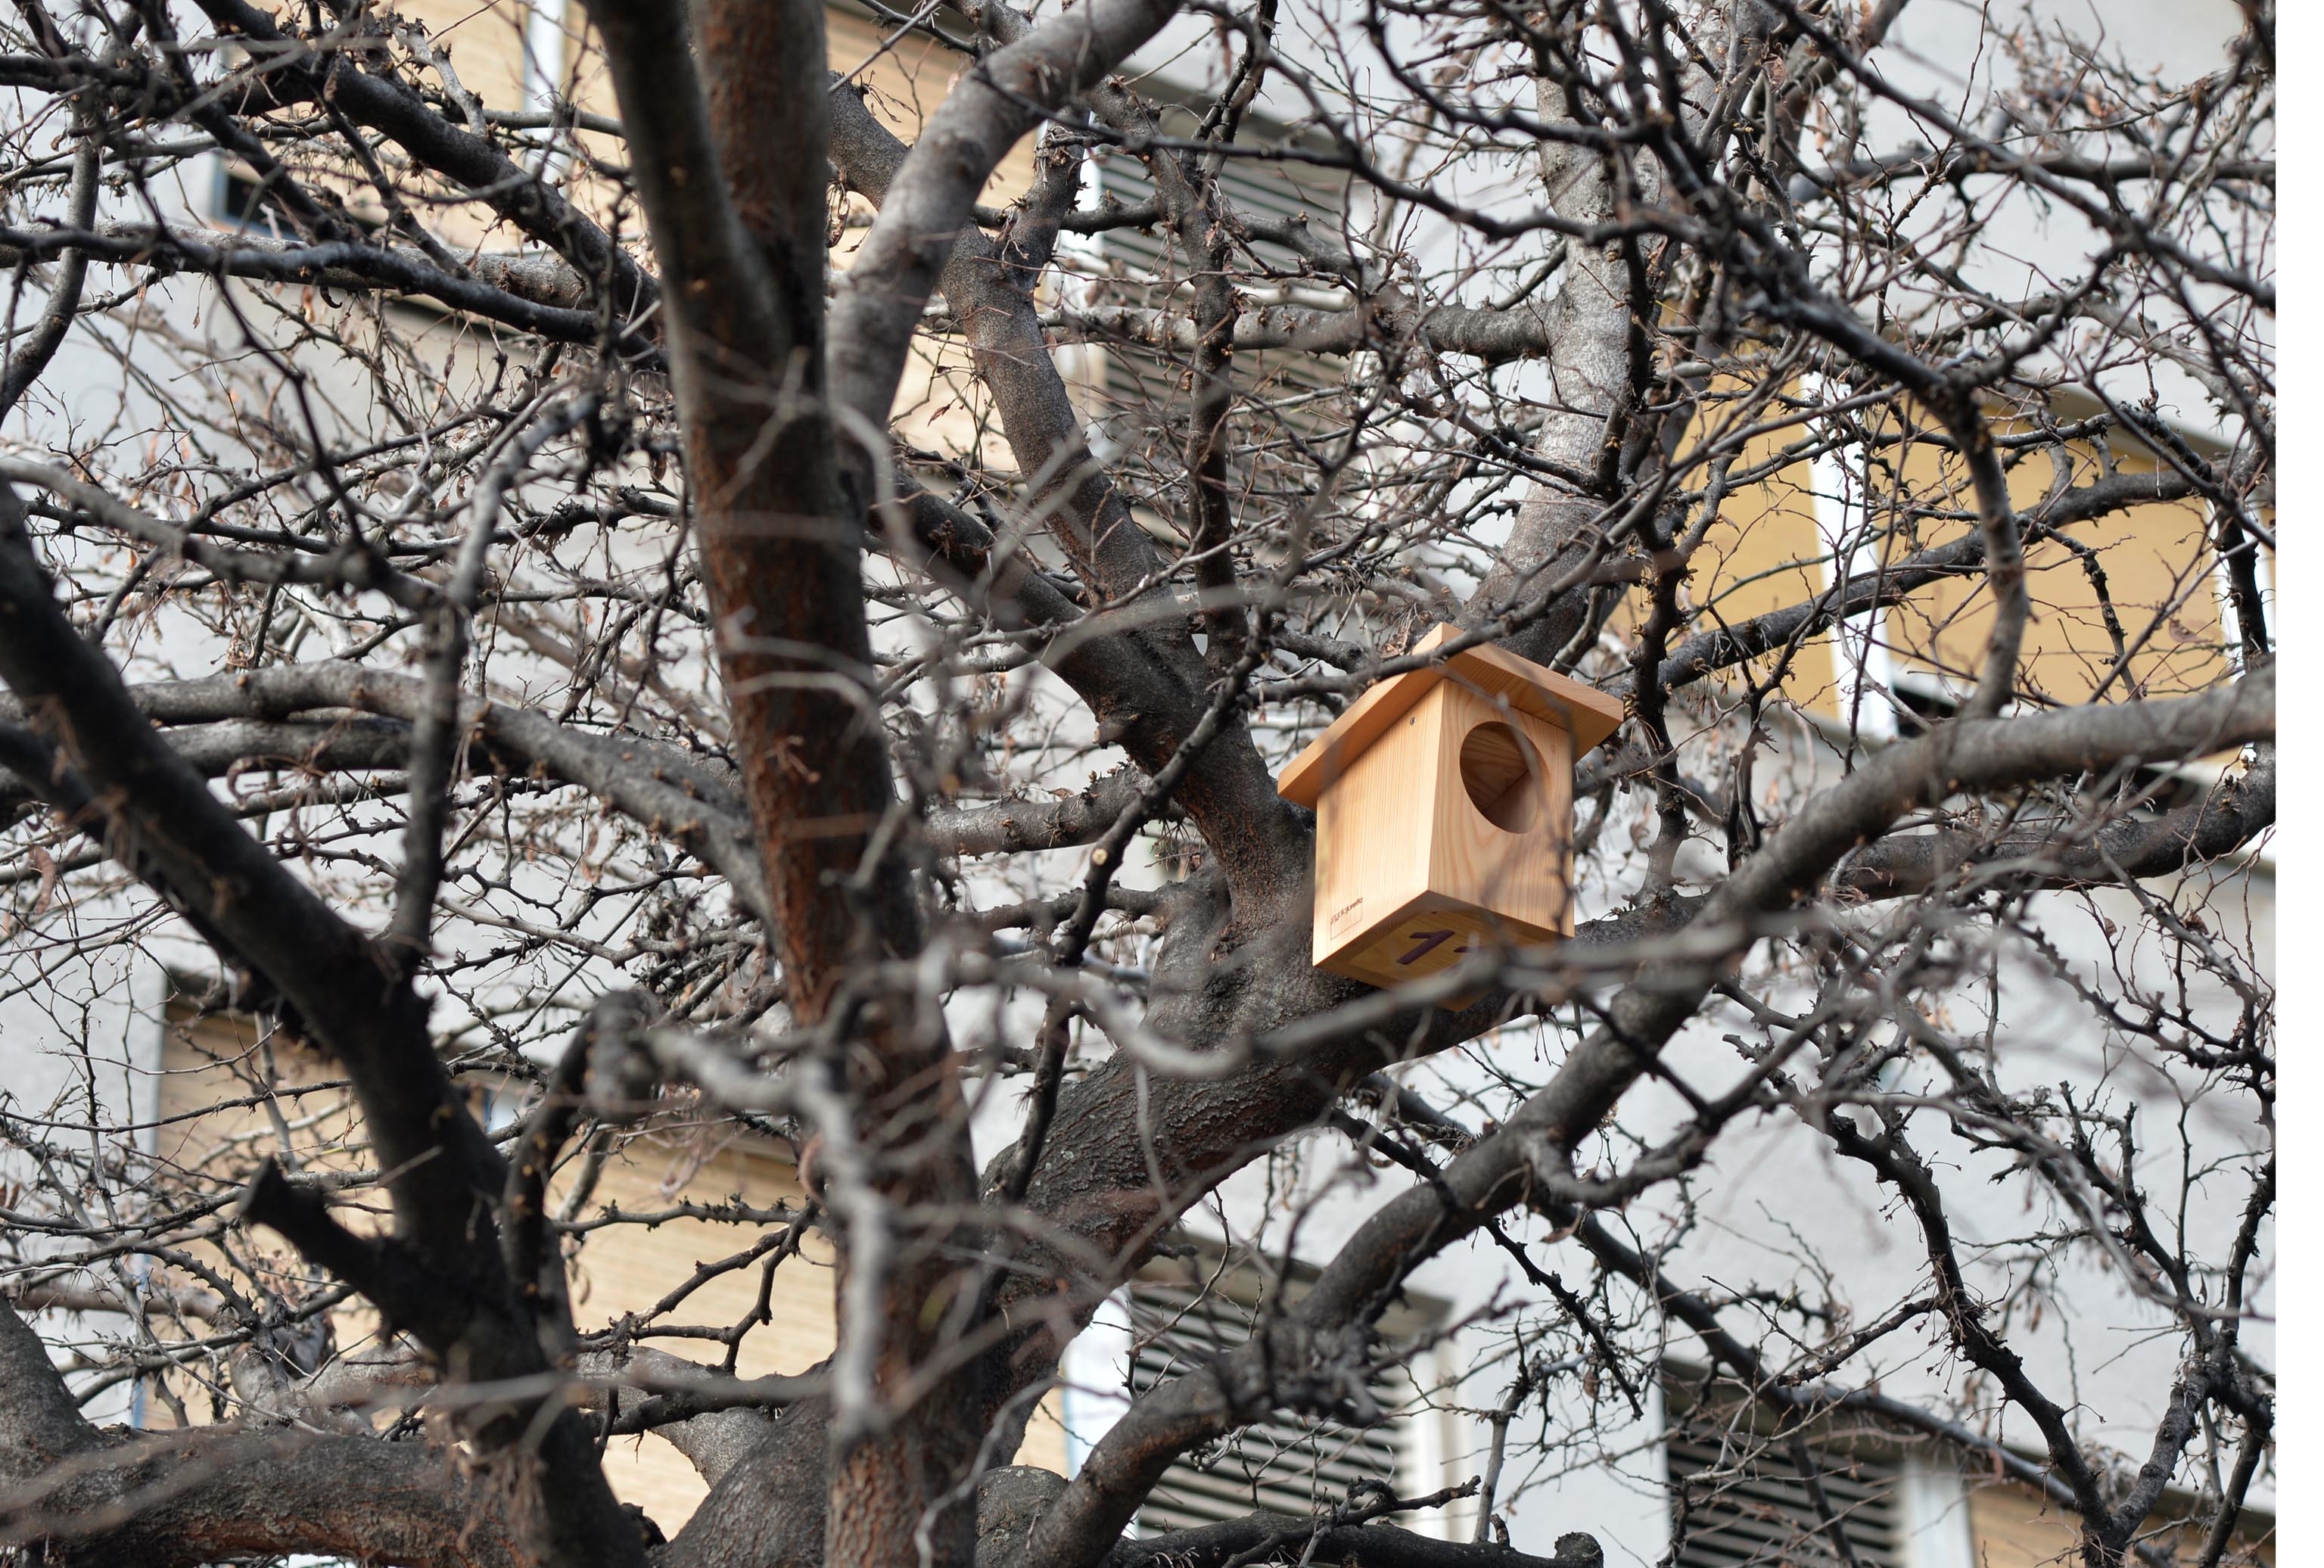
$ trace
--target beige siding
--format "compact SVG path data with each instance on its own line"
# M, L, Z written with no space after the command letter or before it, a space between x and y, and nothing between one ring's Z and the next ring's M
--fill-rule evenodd
M827 60L831 67L868 90L867 100L875 115L908 143L927 118L943 102L966 60L934 41L917 34L887 47L885 30L866 13L835 5L825 11ZM578 0L568 0L567 23L571 52L559 71L560 83L570 88L577 106L586 111L619 117L601 45L593 32L581 34ZM1028 187L1033 172L1033 138L1026 137L1010 151L985 189L983 200L1003 205ZM497 41L503 51L512 49L513 30L500 28L477 35ZM619 143L584 143L617 161L621 156ZM456 0L437 0L447 12L457 10Z
M586 1335L649 1309L688 1280L701 1265L737 1256L764 1233L760 1227L693 1217L650 1218L679 1203L798 1211L804 1198L792 1164L764 1141L739 1139L731 1125L681 1123L632 1139L608 1160L583 1215L617 1213L641 1220L589 1230L574 1254L571 1275L576 1327ZM309 1049L261 1035L238 1015L189 1020L181 1014L171 1022L165 1045L156 1152L176 1178L214 1192L238 1186L266 1154L281 1154L286 1129L300 1163L308 1168L346 1168L359 1158L346 1146L361 1130L327 1069ZM762 1260L714 1277L652 1325L729 1329L756 1316L762 1280L767 1289L766 1317L742 1336L734 1370L744 1377L807 1370L834 1346L833 1271L829 1245L813 1234L768 1275ZM651 1435L617 1439L607 1450L607 1470L618 1496L641 1505L668 1532L682 1525L706 1490L687 1462L664 1438ZM1053 1396L1032 1420L1018 1462L1064 1471L1065 1440ZM263 1229L235 1233L237 1253L296 1281L304 1270L278 1238ZM377 1329L377 1317L358 1301L334 1314L341 1352L365 1347ZM713 1342L646 1333L639 1342L703 1364L719 1361L724 1347ZM357 1230L386 1224L383 1200L354 1193L337 1213ZM201 1368L175 1380L190 1420L207 1420L210 1406L201 1380L215 1374ZM570 1157L549 1191L552 1208L568 1196L580 1166ZM167 1401L148 1402L153 1425L176 1424Z
M827 55L830 65L869 90L866 100L873 114L908 143L945 97L965 60L932 40L915 35L887 48L884 31L867 13L835 5L825 11ZM981 450L983 459L1005 468L1012 466L990 412L989 400L973 377L966 349L953 339L920 337L897 391L890 425L917 445L961 454ZM571 69L576 101L583 109L609 115L619 115L601 47L593 34L578 45ZM1032 179L1034 139L1027 136L1012 148L985 188L982 201L1003 207L1025 190ZM834 270L845 271L860 242L872 208L860 198L849 197L839 214L852 225L842 232L831 259ZM613 212L611 184L584 169L574 171L573 199L603 218ZM625 155L618 141L585 134L581 141L595 155L618 164ZM632 209L619 216L624 233L641 233L643 217Z
M627 1313L641 1313L689 1277L699 1264L733 1256L755 1239L756 1231L683 1217L652 1226L620 1225L591 1232L574 1271L575 1313L584 1333L602 1329ZM652 1213L679 1199L707 1204L737 1197L754 1207L797 1206L804 1198L792 1167L769 1153L732 1145L707 1155L693 1139L666 1137L637 1140L606 1167L596 1200L636 1215ZM835 1340L832 1256L826 1242L815 1237L773 1270L767 1303L770 1321L744 1338L735 1370L744 1377L804 1371L830 1352ZM706 1490L687 1461L666 1440L650 1436L618 1440L608 1451L607 1468L619 1496L641 1505L666 1530L672 1531L688 1517ZM762 1270L757 1264L712 1279L664 1322L721 1328L742 1322L755 1309ZM1031 1423L1018 1462L1064 1471L1065 1442L1053 1396ZM648 1338L642 1342L697 1361L715 1360L720 1348L696 1341Z
M1976 1560L1980 1568L2039 1568L2045 1564L2077 1563L2079 1534L2075 1525L2045 1505L2044 1499L2029 1489L2008 1486L1987 1486L1971 1491L1969 1508Z
M575 1316L584 1333L600 1331L627 1314L641 1314L694 1274L698 1265L735 1255L756 1237L753 1230L697 1219L677 1219L653 1226L617 1225L590 1232L571 1271ZM657 1138L635 1141L607 1165L596 1201L631 1213L652 1213L680 1199L709 1204L734 1197L760 1208L798 1205L802 1195L789 1165L730 1148L706 1158L685 1139ZM830 1251L818 1238L777 1267L768 1283L768 1323L742 1339L734 1370L742 1376L803 1372L828 1352L834 1342ZM639 1504L669 1532L684 1522L706 1490L683 1455L659 1436L617 1438L609 1447L605 1462L616 1493ZM722 1328L740 1324L755 1310L763 1270L757 1264L712 1279L661 1323ZM640 1342L697 1361L716 1361L723 1347L696 1341L646 1336Z
M2218 603L2211 583L2204 512L2198 502L2138 507L2077 527L2070 534L2094 551L2129 650L2130 690L2116 680L2109 696L2179 694L2203 688L2224 674ZM2097 587L2080 556L2055 541L2043 541L2027 550L2027 585L2034 616L2024 641L2023 687L2030 694L2070 704L2088 700L2116 659ZM1937 586L1890 613L1887 633L1908 664L1973 679L1994 618L1993 602L1978 576ZM2079 443L2062 476L2046 458L2019 464L2008 473L2011 503L2023 513L2034 513L2059 480L2079 486L2100 476L2096 452ZM1968 484L1956 462L1926 447L1916 447L1895 482L1924 503L1941 496L1954 511L1970 510ZM1921 525L1923 549L1947 543L1976 526L1966 519ZM2127 473L2152 473L2153 462L2126 456L2118 466Z
M825 12L829 64L870 88L868 101L874 113L908 142L915 138L920 125L942 103L967 62L965 58L923 36L914 36L883 51L887 29L866 13L844 5L833 5ZM1005 158L986 188L983 200L997 205L1005 204L1030 186L1034 166L1034 137L1021 138Z
M396 13L422 25L438 51L446 57L462 88L489 110L512 110L523 106L524 41L530 8L515 0L397 0ZM544 71L561 78L565 60L558 59L541 61Z
M2071 1568L2081 1562L2077 1525L2030 1487L1999 1482L1972 1489L1968 1504L1977 1565L1982 1568ZM2272 1520L2247 1513L2236 1542L2226 1560L2230 1568L2271 1568L2275 1561ZM2195 1529L2171 1530L2160 1525L2149 1536L2153 1544L2170 1546L2178 1560L2190 1564L2200 1558L2202 1536Z
M1812 599L1824 586L1814 562L1821 552L1810 464L1793 463L1761 483L1730 493L1692 562L1688 591L1692 602L1713 613L1710 624L1734 624ZM1795 659L1787 688L1800 703L1830 714L1839 711L1828 639L1816 639ZM1769 462L1788 440L1764 436L1751 441L1738 466L1747 468Z
M2219 618L2200 503L2184 503L2135 507L2070 530L2094 552L2130 652L2130 687L2117 679L2107 696L2169 695L2202 688L2223 674ZM1692 562L1687 590L1691 602L1711 612L1704 624L1733 623L1811 600L1824 589L1812 467L1802 461L1729 494ZM2043 541L2028 550L2028 583L2034 615L2024 640L2022 687L2031 696L2068 703L2088 700L2116 659L2096 587L2081 558L2057 542ZM1886 613L1882 637L1900 669L1973 681L1995 613L1980 573L1923 590ZM1901 492L1929 514L1914 525L1916 549L1942 546L1974 530L1972 498L1957 460L1918 444L1902 462L1875 452L1871 503L1885 525ZM1786 689L1803 707L1836 715L1840 685L1829 636L1815 639L1794 664ZM2046 458L2020 464L2008 474L2012 502L2022 512L2033 512L2061 477ZM2098 455L2088 444L2074 445L2065 481L2080 485L2099 475ZM1798 432L1752 439L1737 469L1766 462ZM2122 472L2153 473L2154 464L2140 455L2117 453ZM1898 545L1891 560L1911 552Z

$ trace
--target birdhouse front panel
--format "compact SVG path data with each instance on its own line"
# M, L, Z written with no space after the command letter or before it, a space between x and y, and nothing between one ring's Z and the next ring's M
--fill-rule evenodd
M1572 933L1572 766L1578 754L1602 741L1621 721L1619 701L1486 644L1375 685L1284 771L1279 792L1317 812L1313 954L1317 967L1383 987L1442 971L1480 948L1544 946ZM1458 634L1450 627L1433 632L1415 651L1429 653Z
M1508 924L1514 940L1536 942L1571 934L1572 739L1563 728L1476 690L1456 674L1440 684L1443 731L1431 842L1430 889L1465 901Z

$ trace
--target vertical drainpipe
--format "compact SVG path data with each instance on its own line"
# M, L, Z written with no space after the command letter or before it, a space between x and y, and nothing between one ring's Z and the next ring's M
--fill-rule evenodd
M527 108L552 110L556 107L564 85L569 50L569 40L566 26L567 0L528 0L523 34L522 96ZM544 178L552 178L561 170L562 155L552 151L540 171Z
M1059 1369L1061 1421L1065 1432L1067 1475L1077 1474L1093 1446L1111 1429L1130 1406L1128 1387L1134 1348L1126 1287L1108 1297L1093 1314L1090 1324L1065 1347Z
M1867 464L1861 445L1852 444L1813 458L1812 484L1817 531L1823 548L1819 568L1821 586L1828 591L1849 577L1877 570L1881 559L1871 535ZM1892 739L1897 731L1891 695L1895 671L1887 641L1885 612L1876 610L1836 623L1830 636L1840 714L1867 739ZM1820 395L1812 384L1809 396Z
M1970 1518L1965 1479L1944 1455L1914 1454L1906 1458L1900 1479L1900 1544L1904 1568L1978 1568L1978 1557Z
M2228 563L2213 549L2210 571L2211 583L2219 614L2222 642L2228 669L2237 675L2245 672L2240 621L2232 587ZM2252 550L2255 574L2266 619L2272 623L2276 620L2271 558L2254 539L2247 539L2246 545ZM2217 505L2207 506L2207 521L2212 539L2217 540L2219 525Z

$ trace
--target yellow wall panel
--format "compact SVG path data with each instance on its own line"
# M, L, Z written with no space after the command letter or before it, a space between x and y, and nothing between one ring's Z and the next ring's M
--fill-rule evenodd
M2022 648L2020 691L2035 701L2079 703L2101 691L2109 699L2200 690L2223 675L2222 628L2203 504L2185 502L2137 506L2062 530L2080 548L2043 540L2026 552L2032 617ZM1848 564L1826 562L1811 465L1800 461L1732 491L1690 565L1687 601L1702 609L1701 630L1813 600ZM1978 528L1967 474L1956 457L1926 442L1877 430L1860 484L1888 561L1953 542ZM1959 689L1975 682L1995 614L1982 570L1923 588L1881 616L1878 633L1897 670ZM2098 451L2087 442L2071 444L2063 474L2044 455L2007 470L2013 506L2033 516L2057 485L2084 485L2103 475ZM1836 716L1839 650L1827 633L1795 662L1784 689L1804 707ZM1738 474L1770 462L1799 432L1794 429L1754 438L1735 466ZM2114 454L2118 472L2153 473L2154 461L2136 448ZM2125 653L2127 677L2107 678Z
M2102 574L2128 656L2128 685L2117 678L2106 690L2109 697L2184 693L2207 687L2223 674L2219 617L2201 504L2193 502L2139 506L2063 530L2085 547ZM2099 595L2082 554L2047 540L2027 549L2027 584L2033 616L2024 641L2019 685L2027 696L2067 704L2088 700L2106 679L2117 657ZM1955 683L1974 680L1994 621L1994 602L1981 575L1934 586L1889 612L1887 632L1905 668L1926 669ZM1946 515L1925 516L1915 524L1920 549L1948 543L1976 529L1967 477L1957 459L1923 443L1874 480L1876 504L1894 508L1903 500ZM2047 459L2020 463L2008 472L2012 504L2023 514L2035 514L2061 476ZM2097 451L2078 442L2064 483L2080 486L2101 476ZM2122 472L2152 473L2153 465L2142 455L2116 453Z
M1969 1499L1969 1514L1977 1568L2074 1568L2081 1563L2077 1524L2030 1487L2003 1482L1972 1488ZM2227 1568L2271 1568L2275 1561L2272 1522L2264 1516L2246 1514L2240 1532L2224 1561ZM2167 1524L2168 1515L2161 1513L2145 1538L2148 1544L2168 1548L2178 1562L2192 1564L2201 1556L2202 1531Z
M1733 624L1813 599L1826 586L1817 561L1824 551L1818 530L1810 464L1787 465L1768 480L1729 493L1691 565L1694 572L1687 586L1689 600L1703 611L1695 631ZM1828 635L1808 640L1793 663L1784 689L1798 704L1836 715L1837 700ZM1771 461L1784 444L1772 436L1754 439L1738 467ZM1753 675L1763 678L1773 659L1755 662Z
M395 12L421 24L438 50L446 55L462 88L487 110L511 111L524 107L524 44L530 8L517 0L398 0ZM562 60L541 61L544 71L561 76Z
M241 1183L264 1156L282 1153L285 1131L306 1169L351 1168L361 1157L346 1147L362 1126L345 1102L330 1065L305 1048L264 1037L238 1014L192 1019L180 1012L165 1038L155 1150L178 1178L216 1187ZM632 1137L607 1159L583 1216L613 1210L644 1220L680 1204L711 1206L737 1200L758 1210L801 1208L805 1197L794 1167L774 1144L738 1138L731 1125L679 1123ZM835 1342L833 1252L812 1232L768 1275L763 1259L715 1277L656 1324L726 1330L755 1315L763 1277L767 1286L766 1319L742 1336L734 1370L742 1377L805 1372L829 1353ZM760 1226L680 1215L651 1223L605 1224L585 1233L569 1272L576 1324L584 1335L600 1333L632 1313L642 1314L706 1264L742 1253L764 1233ZM659 1435L616 1438L606 1450L606 1470L616 1492L674 1534L707 1490L687 1459ZM1065 1470L1065 1437L1053 1394L1031 1419L1017 1462ZM234 1244L242 1258L281 1268L294 1292L304 1286L304 1268L270 1231L237 1232ZM342 1354L370 1343L378 1318L358 1300L332 1314ZM701 1339L646 1334L638 1342L702 1364L719 1361L724 1346ZM336 1213L355 1230L384 1229L384 1198L351 1192ZM185 1389L188 1419L205 1421L210 1408L196 1367ZM552 1211L567 1198L582 1166L570 1154L549 1192ZM166 1401L147 1401L148 1425L177 1424Z

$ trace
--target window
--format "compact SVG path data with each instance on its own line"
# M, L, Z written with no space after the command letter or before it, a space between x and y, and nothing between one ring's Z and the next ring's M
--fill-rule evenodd
M1238 213L1256 223L1305 221L1318 237L1336 244L1345 203L1344 175L1302 163L1230 157L1222 161L1218 178L1220 191ZM1109 301L1158 309L1184 278L1185 259L1176 254L1159 220L1149 228L1122 227L1105 231L1097 250L1112 279L1101 292ZM1154 350L1119 346L1109 351L1104 386L1110 399L1132 409L1174 390L1182 368L1166 364ZM1097 183L1103 197L1132 209L1148 206L1157 199L1149 171L1136 154L1102 150L1097 158ZM1338 377L1295 355L1261 355L1259 375L1290 376L1301 387L1333 385ZM1261 238L1250 246L1254 258L1291 286L1307 271L1295 251ZM1196 127L1196 117L1184 110L1167 106L1159 123L1165 134L1189 135ZM1314 277L1307 286L1330 290L1336 280ZM1241 138L1245 143L1269 141L1264 134Z
M216 215L220 223L228 226L272 230L279 222L273 202L257 178L244 167L234 164L220 165Z
M1791 1462L1789 1447L1739 1432L1682 1424L1667 1441L1674 1568L1838 1568L1849 1560L1840 1551L1840 1536L1858 1568L1913 1568L1904 1543L1903 1476L1895 1466L1811 1446L1813 1481Z
M220 163L214 216L218 226L247 230L276 238L294 238L299 228L270 182L258 176L248 165L235 161ZM300 176L302 185L356 231L367 235L384 227L387 216L374 191L343 176L326 174L318 178L309 171Z
M1297 444L1324 440L1338 424L1337 410L1344 374L1339 364L1289 351L1257 351L1235 355L1236 410L1231 461L1238 491L1245 494L1293 493L1313 468ZM1129 465L1131 490L1156 492L1156 513L1173 510L1158 495L1183 482L1182 460L1188 433L1192 355L1182 350L1109 339L1098 346L1086 395L1113 460ZM1305 220L1318 237L1336 244L1346 200L1343 174L1294 161L1228 158L1219 171L1220 189L1239 213L1257 224ZM1087 254L1106 276L1084 289L1092 305L1169 311L1179 321L1187 320L1186 265L1158 221L1153 226L1108 229ZM1249 248L1284 300L1311 304L1338 297L1337 279L1314 276L1293 250L1261 238ZM1096 157L1093 176L1104 199L1139 209L1156 199L1150 172L1138 156L1112 150ZM1165 105L1158 124L1165 134L1185 137L1198 129L1199 115L1179 106ZM1248 146L1284 139L1253 125L1239 140ZM1246 298L1266 303L1268 283L1245 276Z
M1407 1413L1413 1389L1409 1380L1388 1373L1375 1386L1382 1406L1397 1413L1364 1430L1286 1414L1255 1424L1226 1440L1186 1453L1172 1465L1138 1513L1138 1533L1151 1536L1268 1511L1298 1517L1345 1504L1352 1492L1379 1484L1406 1496L1441 1485L1423 1422ZM1132 1397L1159 1382L1189 1371L1249 1339L1261 1309L1251 1299L1258 1294L1211 1279L1206 1287L1174 1278L1136 1280L1128 1295L1131 1340L1130 1387ZM1433 1535L1439 1527L1434 1515L1400 1517L1403 1526Z

